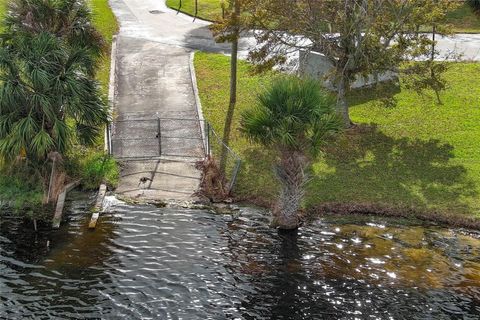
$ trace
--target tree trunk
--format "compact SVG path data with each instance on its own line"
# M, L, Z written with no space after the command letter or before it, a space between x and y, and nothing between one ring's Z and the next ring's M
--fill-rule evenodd
M223 140L226 145L229 146L230 140L231 129L235 107L237 99L237 75L238 55L239 31L239 27L237 27L235 31L234 39L232 42L230 72L230 97L229 106L226 117L223 135ZM220 160L220 170L223 175L225 175L228 153L227 147L222 146L222 150ZM240 13L240 5L238 1L235 1L235 8L234 14L238 20Z
M337 110L338 112L341 116L343 120L344 125L345 129L350 127L352 123L349 114L349 107L346 96L347 84L347 82L344 75L342 75L337 78L338 79L336 84L337 90Z
M306 181L304 170L307 164L306 158L302 153L295 151L284 150L281 155L280 163L276 166L276 175L281 185L281 193L273 209L273 215L272 226L280 229L289 230L298 228L301 222L299 215L299 212L302 200L304 196L304 189Z
M435 61L436 49L436 26L437 25L433 24L432 31L432 39L431 58L430 70L431 72L431 78L432 80L436 78L435 70L434 65ZM442 99L441 101L439 90L435 88L434 87L434 91L436 95L437 101L438 104L442 104Z

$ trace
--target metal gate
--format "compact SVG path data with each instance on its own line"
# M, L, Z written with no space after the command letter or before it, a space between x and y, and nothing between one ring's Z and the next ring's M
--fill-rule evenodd
M166 118L157 117L148 119L132 119L116 120L111 129L110 153L117 159L137 159L167 157L192 158L197 159L205 157L204 134L202 129L205 121L196 119Z
M173 159L183 161L195 161L203 159L209 155L221 166L220 161L221 156L224 155L223 166L230 185L230 190L233 188L241 165L241 160L237 154L227 146L217 133L213 129L209 123L203 120L195 119L169 118L153 117L133 118L125 117L117 120L107 129L107 142L109 153L119 160L162 159Z

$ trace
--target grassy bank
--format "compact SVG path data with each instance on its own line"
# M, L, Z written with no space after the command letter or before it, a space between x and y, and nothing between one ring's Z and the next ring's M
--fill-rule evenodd
M197 16L201 19L212 21L214 21L220 17L222 13L221 4L221 0L198 0L198 11ZM195 0L181 0L182 5L180 9L181 12L194 16L195 14ZM167 6L175 10L179 10L180 0L167 0L166 2Z
M480 114L480 77L480 64L456 63L451 65L447 74L448 90L442 94L443 105L437 105L433 96L421 97L403 87L399 91L392 87L377 91L370 89L356 92L350 96L352 120L359 124L358 128L345 133L325 155L316 160L313 166L306 202L307 207L328 203L357 203L398 207L411 207L421 210L431 210L480 216L480 128L477 124ZM241 111L251 107L255 102L255 93L270 83L272 74L260 76L249 74L250 69L247 63L241 61L239 71L239 94L233 129L232 146L244 160L236 191L239 197L270 201L277 193L272 172L272 155L262 147L251 144L243 138L238 129ZM225 115L228 104L229 76L229 58L222 55L197 53L195 57L195 64L204 114L217 132L222 132ZM395 101L395 105L386 105L385 101Z
M104 37L107 41L109 50L106 52L104 57L101 62L100 67L98 71L97 78L101 83L105 93L108 94L108 89L110 69L110 52L112 41L113 36L117 33L118 29L118 23L109 5L108 0L89 0L89 4L91 8L93 15L93 20L94 24Z
M42 203L43 193L41 182L31 176L15 173L8 173L4 172L0 174L0 217L4 212L4 206L14 210L14 211L29 209L37 207Z

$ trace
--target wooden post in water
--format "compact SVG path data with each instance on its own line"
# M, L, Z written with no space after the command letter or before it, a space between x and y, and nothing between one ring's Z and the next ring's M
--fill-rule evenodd
M57 200L57 203L54 217L52 223L52 228L56 229L59 228L63 212L63 208L64 206L67 193L80 184L80 180L73 182L65 186L63 191L60 194Z
M94 212L92 215L91 219L89 223L89 229L94 229L96 226L99 216L99 212Z
M99 215L103 208L103 203L107 189L106 185L105 184L101 184L99 188L99 190L93 211L93 213L91 219L89 223L89 227L90 229L94 229L95 228L98 221Z

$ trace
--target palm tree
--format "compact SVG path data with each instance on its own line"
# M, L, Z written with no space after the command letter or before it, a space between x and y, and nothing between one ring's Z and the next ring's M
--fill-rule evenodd
M276 176L281 185L281 192L273 210L273 226L282 229L297 229L300 223L299 212L307 180L305 172L312 158L316 156L327 139L342 129L342 123L334 111L335 104L314 80L291 77L281 77L273 82L271 86L258 97L258 104L252 109L248 110L242 114L242 132L252 141L273 149L277 152L278 157L275 169Z
M46 32L50 33L63 40L71 47L83 48L89 51L93 58L97 58L103 53L106 48L106 43L99 31L94 26L92 22L92 14L89 8L85 2L81 0L14 0L9 3L8 13L5 17L4 24L7 30L3 37L12 36L19 32L37 35Z
M103 40L91 25L89 11L83 2L68 0L17 0L10 5L10 9L5 20L5 30L0 39L0 155L6 159L12 159L22 154L34 163L42 163L50 152L64 154L73 143L91 144L95 141L103 125L108 122L108 112L97 83L94 79L96 67L104 46Z
M56 151L64 154L75 137L82 143L93 143L103 124L107 122L108 116L105 105L100 97L96 82L88 75L91 58L85 50L71 48L49 33L42 33L38 35L18 34L0 48L0 154L6 158L14 158L23 151L30 160L44 160L49 152Z

